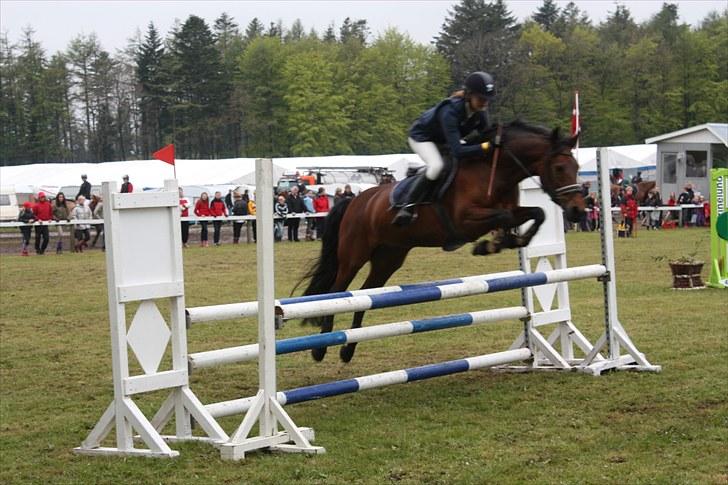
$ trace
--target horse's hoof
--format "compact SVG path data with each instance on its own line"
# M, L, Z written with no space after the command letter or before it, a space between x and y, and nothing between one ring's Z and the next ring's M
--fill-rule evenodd
M327 348L323 347L325 348L318 348L312 349L311 354L314 360L318 362L322 361L324 358L326 354Z
M342 362L346 363L350 362L353 357L355 351L355 347L350 345L345 345L340 348L340 358Z

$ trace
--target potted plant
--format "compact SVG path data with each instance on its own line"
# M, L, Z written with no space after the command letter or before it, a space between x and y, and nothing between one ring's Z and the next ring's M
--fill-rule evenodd
M671 270L673 278L672 289L704 289L705 285L701 277L701 272L705 262L696 258L697 254L705 238L703 237L696 241L695 245L692 251L686 255L676 258L669 258L663 255L652 257L656 261L662 261L667 260Z

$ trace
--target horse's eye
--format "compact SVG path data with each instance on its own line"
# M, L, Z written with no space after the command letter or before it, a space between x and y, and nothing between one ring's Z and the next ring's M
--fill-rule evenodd
M563 174L565 171L565 167L562 165L556 165L554 169L557 174Z

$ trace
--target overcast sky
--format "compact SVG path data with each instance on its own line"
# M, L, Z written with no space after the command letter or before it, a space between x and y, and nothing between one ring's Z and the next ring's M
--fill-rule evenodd
M313 26L321 34L331 22L338 28L347 16L356 19L366 19L374 35L390 26L407 33L416 41L427 44L438 34L449 9L459 2L450 0L402 1L364 0L352 1L86 1L20 1L0 0L0 31L7 35L12 43L17 42L24 27L29 25L36 31L36 37L49 54L65 49L72 38L79 34L96 33L103 47L112 52L124 46L139 28L143 33L151 20L166 35L176 18L182 21L192 14L202 17L211 25L223 11L233 16L243 31L251 18L258 17L266 26L272 21L282 20L285 27L289 27L296 18L300 18L307 31ZM671 0L678 4L681 21L696 25L711 11L727 8L725 0ZM604 20L609 12L614 12L616 3L611 0L576 0L578 7L587 12L594 23ZM631 0L623 2L638 22L646 20L660 10L663 0ZM507 0L510 10L520 20L527 18L542 4L542 0ZM562 8L569 1L556 1Z

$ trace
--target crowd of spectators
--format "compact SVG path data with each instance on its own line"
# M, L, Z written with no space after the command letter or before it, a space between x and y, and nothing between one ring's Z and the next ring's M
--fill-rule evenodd
M104 249L103 224L93 224L81 222L93 219L103 219L103 202L100 194L91 194L91 185L84 173L80 188L74 200L68 200L63 192L59 192L51 202L43 191L23 204L17 220L29 224L20 228L22 238L21 255L28 256L33 228L35 232L34 248L37 255L45 254L50 239L49 226L45 224L31 225L37 221L77 221L72 228L73 252L83 252L85 248L99 246ZM674 227L678 218L687 226L709 226L710 204L688 183L679 195L672 193L665 203L657 187L652 188L642 202L636 199L637 184L642 181L640 172L628 182L623 179L619 170L613 174L612 182L620 188L612 197L611 206L620 208L618 221L621 236L633 237L636 224L651 230ZM303 179L300 184L278 194L274 202L275 221L274 238L276 242L283 241L299 242L300 225L303 218L305 225L305 240L320 240L325 230L325 217L304 217L308 214L327 213L331 207L329 196L323 187L319 187L317 192L307 189ZM221 192L215 192L211 200L207 192L202 192L194 206L179 188L179 208L181 217L215 218L211 221L205 220L195 221L199 226L200 247L209 247L209 221L213 227L213 245L218 246L222 243L221 231L228 216L255 216L256 203L247 190L241 192L230 190L223 199ZM594 231L599 229L599 203L595 192L591 191L591 185L589 181L582 183L582 193L588 210L577 227L582 231ZM233 220L233 244L239 244L243 227L248 227L253 241L257 240L255 220ZM66 233L62 224L55 226L57 255L63 252ZM337 188L333 198L335 205L338 200L355 197L349 184L342 188ZM181 238L184 247L189 247L191 221L182 220L181 225ZM686 207L675 211L645 210L645 206L658 208L665 206L697 205L702 207ZM131 193L135 189L126 174L121 187L121 193ZM91 229L95 236L91 242Z

